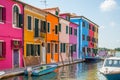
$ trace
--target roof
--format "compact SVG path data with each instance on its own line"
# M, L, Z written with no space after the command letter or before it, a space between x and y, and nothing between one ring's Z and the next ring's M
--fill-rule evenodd
M20 3L21 3L21 4L29 6L41 11L44 13L47 13L45 11L41 9L36 7L23 2L24 1L18 0L13 0Z
M90 22L90 23L94 23L93 24L98 26L99 28L99 25L98 25L92 21L87 18L83 16L71 16L71 18L79 18L84 19Z
M120 60L120 57L112 57L108 58L105 59L107 59L118 60Z
M58 11L60 11L59 7L55 7L51 8L47 8L42 10L47 10L58 9Z

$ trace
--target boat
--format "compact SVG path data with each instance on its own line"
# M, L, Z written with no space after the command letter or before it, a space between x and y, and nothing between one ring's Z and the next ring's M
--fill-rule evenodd
M27 67L24 72L25 75L29 75L29 74L34 76L38 76L42 75L47 74L54 71L58 66L59 65L55 63L53 64L47 64L34 67Z
M98 56L94 56L96 57L85 57L85 61L88 62L97 62L101 61L101 58Z
M0 71L0 76L5 74L5 71Z
M115 80L120 80L120 57L109 57L111 58L106 58L104 61L102 68L99 70L101 74L103 74L108 80L112 80L110 79Z

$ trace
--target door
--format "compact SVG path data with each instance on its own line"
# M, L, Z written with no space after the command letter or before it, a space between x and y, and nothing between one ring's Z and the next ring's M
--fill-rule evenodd
M13 64L14 68L18 68L19 66L19 50L14 50L13 53Z
M51 43L51 59L54 60L54 59L55 47L54 43Z

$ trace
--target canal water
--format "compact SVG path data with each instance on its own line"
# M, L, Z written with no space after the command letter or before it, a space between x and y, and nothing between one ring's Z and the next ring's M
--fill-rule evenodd
M11 77L10 77L7 79L1 79L4 80L107 80L103 75L99 73L99 69L102 67L103 61L96 63L87 63L83 62L85 63L80 63L67 66L61 67L57 69L53 72L42 76L34 77L29 77L22 75ZM116 56L119 56L120 54L120 53L117 53Z

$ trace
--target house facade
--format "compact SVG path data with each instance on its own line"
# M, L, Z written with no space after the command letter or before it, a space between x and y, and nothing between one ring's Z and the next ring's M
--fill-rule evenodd
M21 67L23 66L23 62L22 58L23 52L23 39L22 41L23 37L22 38L23 34L23 6L19 3L15 2L12 0L0 0L0 70L7 69L11 69Z
M58 33L59 25L59 20L58 16L59 10L58 8L51 8L43 10L46 11L47 15L46 18L47 26L48 24L47 29L46 39L47 47L47 63L58 62L59 60L59 31Z
M44 59L45 61L44 63L46 63L46 57L46 53L42 53L43 51L42 47L44 43L45 48L46 46L46 13L40 9L34 7L27 4L24 4L24 57L29 56L40 56L40 60L42 63Z
M69 28L70 22L68 20L61 18L59 18L59 38L60 50L59 59L60 63L63 59L63 61L68 61L70 57L69 50Z

